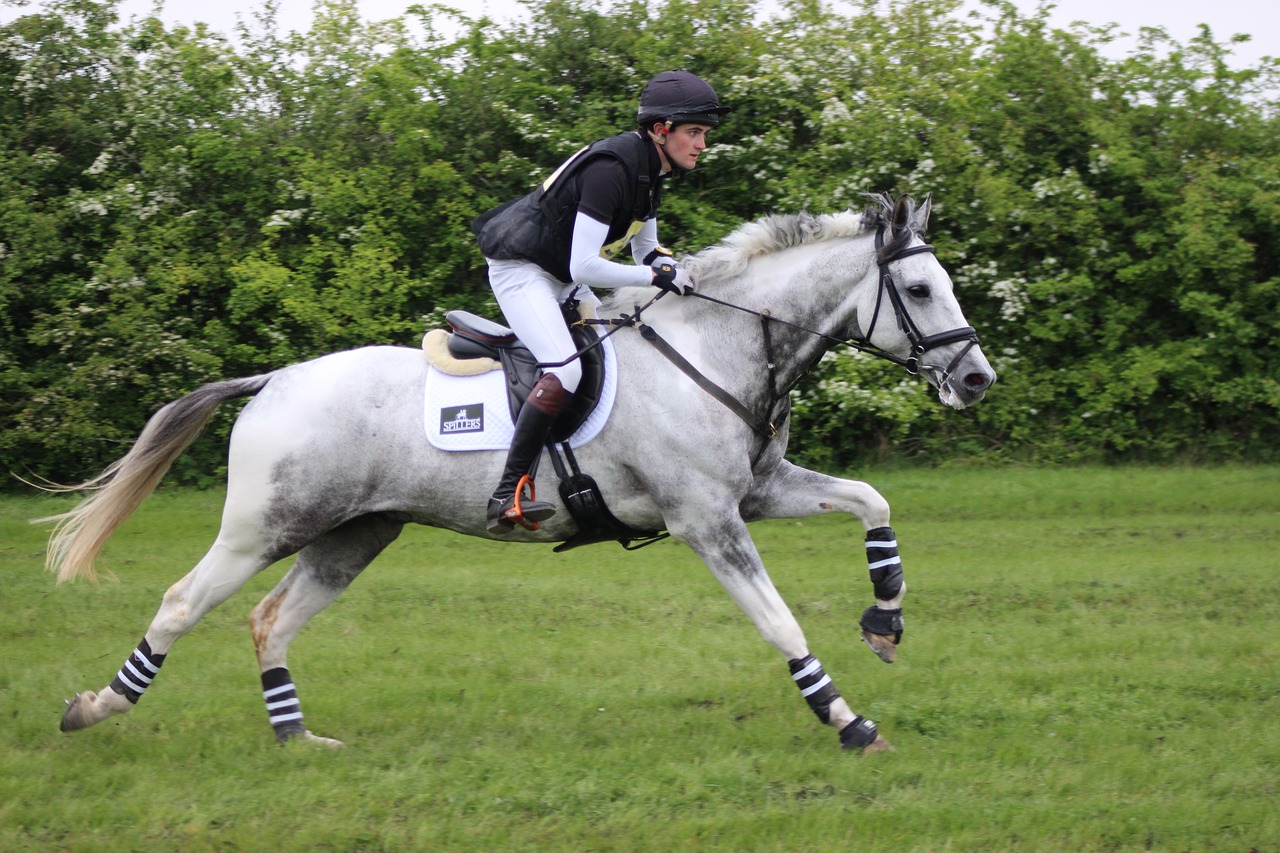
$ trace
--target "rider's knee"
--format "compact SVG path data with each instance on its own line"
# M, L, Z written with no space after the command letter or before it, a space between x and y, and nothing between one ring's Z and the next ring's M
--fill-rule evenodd
M582 379L583 373L580 360L575 360L565 365L546 372L555 374L560 381L561 387L567 392L571 394L576 391Z

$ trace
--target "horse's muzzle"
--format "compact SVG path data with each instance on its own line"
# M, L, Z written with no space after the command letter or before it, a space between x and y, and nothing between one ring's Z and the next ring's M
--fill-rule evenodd
M956 409L961 409L981 401L984 397L987 389L995 383L997 377L994 371L971 370L959 376L943 376L937 384L939 389L939 398L942 403Z

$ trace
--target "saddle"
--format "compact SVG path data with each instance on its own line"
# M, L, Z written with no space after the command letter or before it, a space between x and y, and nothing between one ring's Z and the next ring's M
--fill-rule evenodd
M537 360L510 328L466 311L455 310L447 313L445 318L451 329L447 344L449 354L458 359L488 358L500 362L505 375L508 405L513 423L541 374ZM604 384L604 357L600 346L588 346L599 341L596 333L584 325L574 325L577 319L576 310L571 308L566 311L571 336L578 351L583 370L582 379L571 403L560 416L551 430L549 441L559 443L567 440L591 413L599 402Z
M666 532L633 528L616 518L609 510L595 479L580 470L568 440L599 403L605 379L604 356L596 333L579 321L575 304L565 303L564 312L583 370L583 376L571 403L554 424L548 438L547 449L558 477L560 496L579 528L579 532L553 549L560 552L584 545L615 540L629 551L668 537ZM466 311L454 310L444 316L452 331L447 338L447 350L454 359L491 359L500 363L505 374L508 404L513 422L541 374L536 359L510 328Z

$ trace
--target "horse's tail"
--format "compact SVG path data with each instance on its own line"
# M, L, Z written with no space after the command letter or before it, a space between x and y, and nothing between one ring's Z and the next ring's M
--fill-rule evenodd
M46 558L46 569L55 573L59 584L82 576L96 580L95 562L107 540L153 491L174 461L195 440L221 404L229 400L256 394L269 382L272 373L207 384L188 395L165 405L148 422L130 450L98 475L79 485L55 491L93 491L91 495L67 513L39 519L34 523L55 523Z

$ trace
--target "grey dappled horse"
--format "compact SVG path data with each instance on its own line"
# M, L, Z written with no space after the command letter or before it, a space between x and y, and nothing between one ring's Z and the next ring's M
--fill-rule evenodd
M921 373L937 388L942 402L958 409L980 400L996 378L955 298L949 277L922 239L930 205L875 195L867 212L773 216L745 225L718 245L684 260L698 293L652 301L641 319L723 394L711 395L632 327L613 333L619 377L614 409L600 435L576 451L582 469L595 477L615 517L637 529L667 530L695 551L765 638L783 654L802 693L820 719L838 730L843 747L871 752L889 747L872 722L852 712L808 647L800 627L770 579L748 531L747 522L839 512L854 514L864 526L875 603L862 614L863 638L882 659L892 663L901 634L901 602L906 589L886 499L866 483L826 476L786 461L788 389L828 348L846 340ZM253 395L237 419L230 441L227 495L219 534L204 558L169 590L141 642L106 689L78 693L65 710L62 730L81 729L131 709L154 678L174 642L265 567L296 553L296 563L251 613L251 627L271 723L281 743L293 737L333 744L307 730L285 658L291 641L411 522L485 537L486 503L506 457L504 451L445 452L430 446L423 434L426 363L419 349L381 346L336 353L261 375L212 383L160 409L127 454L83 487L96 490L74 509L58 517L47 560L60 582L88 575L108 536L133 512L224 401ZM559 543L577 531L564 507L537 531L518 529L498 539ZM657 291L643 288L617 292L600 310L602 318L628 314Z

